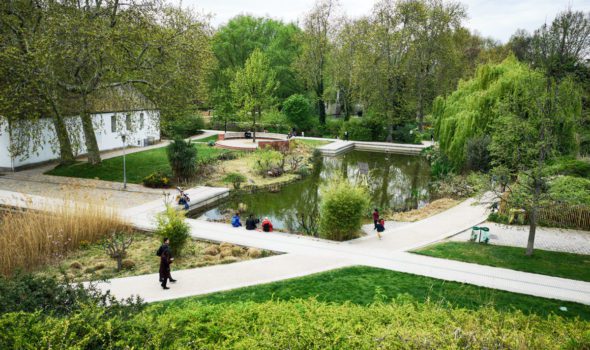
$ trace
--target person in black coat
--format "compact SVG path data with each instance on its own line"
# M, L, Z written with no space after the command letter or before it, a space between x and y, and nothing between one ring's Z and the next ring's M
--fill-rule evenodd
M176 282L176 280L172 279L170 271L170 265L174 259L172 256L171 251L169 247L169 239L165 237L164 243L158 250L158 254L160 257L160 263L159 274L161 285L163 289L170 289L167 286L167 281Z
M254 218L253 214L250 214L247 220L246 221L246 229L249 230L256 230L257 228L257 224L261 221L257 218Z

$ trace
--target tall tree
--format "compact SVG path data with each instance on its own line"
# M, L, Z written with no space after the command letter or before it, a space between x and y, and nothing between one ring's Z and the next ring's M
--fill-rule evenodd
M302 92L302 88L295 71L293 64L301 50L300 44L296 39L301 31L297 26L268 18L241 15L231 19L226 25L219 28L212 38L211 47L217 61L209 80L209 86L216 109L224 104L227 95L231 93L229 85L236 71L242 68L247 60L255 49L261 50L267 58L270 66L276 73L276 79L280 84L276 94L279 99L284 99L293 94Z
M303 23L304 31L301 37L302 49L302 53L297 64L300 75L308 88L312 93L317 103L317 107L319 115L319 120L322 125L326 123L326 108L324 98L326 74L328 59L331 48L331 38L333 30L333 26L331 22L333 20L336 4L336 0L318 0L311 11L306 16Z
M21 133L23 140L13 140L17 144L12 155L27 156L27 152L34 151L41 140L32 131L37 124L40 117L52 117L54 129L56 133L61 163L68 163L74 160L73 150L61 109L61 97L51 65L52 57L59 54L49 47L47 34L50 23L49 19L55 10L55 6L44 6L44 2L39 0L19 1L9 0L0 4L0 25L2 53L0 57L0 69L5 70L0 86L0 101L0 113L9 119L13 123L28 119L29 123L19 123L18 128L22 130L29 128L28 132Z
M273 106L275 102L275 95L278 85L275 72L269 68L269 63L267 58L259 49L255 49L246 62L244 67L236 72L234 79L231 84L231 88L236 106L240 109L243 115L251 117L254 135L253 141L256 142L256 121L261 119L263 109Z
M420 130L422 130L426 110L437 95L447 92L443 89L449 85L443 82L444 78L454 78L445 76L446 65L452 62L453 48L453 32L460 27L462 19L466 16L464 7L457 2L444 2L440 0L415 0L405 2L401 7L401 11L414 19L408 24L412 29L413 38L410 48L410 57L408 61L413 78L411 79L416 101L416 117Z

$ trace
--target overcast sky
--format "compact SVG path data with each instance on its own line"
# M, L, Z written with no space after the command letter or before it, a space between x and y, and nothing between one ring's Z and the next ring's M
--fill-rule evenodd
M467 7L468 19L465 23L467 27L478 32L482 35L506 42L516 29L523 28L531 31L539 27L546 21L550 22L556 14L570 6L575 10L590 11L590 0L462 0ZM182 5L186 7L191 7L199 12L213 15L211 23L215 26L226 23L229 19L239 14L250 14L258 16L268 16L286 21L298 21L313 5L316 0L182 0ZM352 17L368 14L376 0L340 0L341 8L345 13ZM171 0L178 4L181 0Z

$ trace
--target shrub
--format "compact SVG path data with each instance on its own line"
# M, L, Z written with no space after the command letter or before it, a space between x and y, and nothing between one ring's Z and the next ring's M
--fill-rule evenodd
M549 175L564 175L581 177L585 178L590 179L590 162L569 157L564 157L556 160L548 167L547 171Z
M490 170L491 162L490 154L488 148L491 142L491 137L487 135L477 137L473 137L467 140L466 145L466 162L465 166L467 170L487 172Z
M207 141L209 142L207 143L209 147L214 147L216 144L216 142L212 140L209 140L211 141Z
M416 303L412 299L400 297L389 303L376 302L368 306L351 304L324 303L314 300L272 301L211 304L191 303L184 307L153 307L134 315L113 315L96 306L86 306L67 318L46 317L40 313L13 313L0 316L0 348L7 349L23 348L38 349L178 349L191 348L214 349L480 349L587 349L590 344L589 321L577 319L565 319L559 316L545 317L518 312L499 312L488 306L483 306L474 311L449 306L444 303Z
M154 188L167 188L171 186L171 177L163 172L159 171L151 174L146 177L142 180L143 185L147 187Z
M280 171L278 175L282 174L284 168L284 164L285 160L283 154L277 151L270 149L264 149L266 150L257 151L255 156L254 167L255 171L259 174L266 177L269 172Z
M167 126L164 130L167 135L172 138L187 138L194 135L199 134L205 125L203 118L199 115L188 115L186 116L178 117L173 120L168 122Z
M46 315L65 315L80 309L81 305L90 303L104 307L106 311L118 309L125 304L130 303L141 308L141 302L137 299L134 303L129 300L120 302L108 293L104 293L90 284L86 288L81 284L72 283L66 278L62 280L55 277L40 276L31 274L17 273L10 278L0 277L0 314L11 312L32 312L40 310Z
M439 148L435 146L430 146L432 147L425 148L421 153L424 158L429 162L431 169L431 176L435 179L441 179L449 175L454 170L448 158L441 152Z
M271 132L284 133L288 133L291 129L291 123L283 113L279 111L275 110L271 110L264 113L262 117L261 126L264 130Z
M167 205L165 211L156 216L157 224L156 235L162 239L166 238L170 238L170 246L173 256L181 256L183 248L190 237L190 226L184 221L185 215L183 211L177 211L173 206Z
M590 179L568 176L560 176L550 182L549 193L551 198L564 203L575 205L583 205L590 206Z
M326 238L339 241L355 238L361 226L362 220L368 209L369 205L369 196L367 191L364 187L354 186L344 180L340 180L334 182L327 187L323 189L322 197L320 207L320 221L319 228L320 236Z
M127 259L122 261L122 269L129 270L134 269L136 265L134 261L132 260Z
M121 271L123 267L123 260L127 255L127 250L134 240L134 236L128 232L114 231L105 237L103 244L105 251L109 257L116 260L117 264L117 271Z
M239 173L233 172L226 175L223 180L224 183L231 183L233 186L235 190L240 189L242 183L246 181L248 179L243 175Z
M417 125L412 123L407 123L405 124L396 126L393 130L392 137L395 142L406 143L419 143L416 139L422 136L416 134L417 129ZM384 120L386 119L381 119Z
M176 139L167 146L167 156L172 170L175 176L178 181L187 181L193 178L195 174L197 166L197 149L191 144L190 140L186 141L182 139Z
M304 96L300 94L294 94L287 98L283 103L283 108L282 110L289 122L294 126L300 131L305 131L310 130L313 126L312 110L311 105L308 99Z

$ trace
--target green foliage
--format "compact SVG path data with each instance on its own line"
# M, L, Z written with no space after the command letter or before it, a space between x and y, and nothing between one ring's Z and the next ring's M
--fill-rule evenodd
M549 196L554 200L565 203L575 205L581 205L590 206L590 179L568 176L559 176L551 181L549 187Z
M235 190L240 189L242 183L246 181L248 179L243 174L233 172L228 174L223 178L223 182L226 183L231 183L233 186Z
M490 154L488 148L491 142L491 138L487 135L477 137L473 137L467 140L466 147L466 169L472 171L478 171L487 172L490 170L491 164Z
M322 198L320 206L320 221L319 230L321 237L339 241L343 241L357 237L358 231L360 230L363 218L367 213L370 204L369 195L366 188L353 185L345 180L340 180L332 182L328 187L323 189Z
M429 163L431 167L431 176L435 179L441 179L446 177L451 174L453 169L447 156L441 152L439 148L435 146L431 146L422 150L421 155L426 158Z
M167 155L170 166L175 176L178 181L187 181L193 178L195 174L197 166L197 149L191 144L190 140L186 141L182 139L178 138L172 141L167 147Z
M352 118L347 122L343 123L340 129L339 136L344 138L344 132L348 131L350 140L367 141L385 141L386 135L385 125L386 127L385 119L380 117L375 114L368 114L363 117L357 118Z
M548 175L563 175L581 177L585 178L590 179L590 161L576 159L572 157L562 157L555 160L552 164L547 167L547 171Z
M498 153L510 154L519 151L518 143L522 142L516 135L522 135L536 128L527 121L527 114L538 112L532 110L539 104L535 101L546 86L543 76L512 58L507 58L502 64L481 66L473 79L461 83L458 89L446 99L438 98L433 105L433 115L435 119L435 130L442 152L448 156L453 167L458 170L464 167L466 156L466 144L469 139L493 133L493 138L498 140ZM574 88L567 82L563 85L559 100L559 116L562 121L556 132L556 148L563 154L570 154L575 149L574 122L575 118L580 112L580 99Z
M254 168L256 172L263 176L267 176L268 173L273 171L278 170L282 171L284 164L285 159L283 154L277 151L270 149L266 149L257 151L255 156L254 163Z
M204 129L205 125L203 118L199 115L187 115L179 117L167 122L163 130L166 135L172 138L186 138L202 133L202 129Z
M531 349L564 349L567 344L572 349L584 349L588 344L588 321L566 320L560 317L543 318L518 312L502 313L485 304L476 311L467 312L462 309L451 309L447 305L428 302L416 305L409 297L401 296L386 304L378 301L368 306L323 303L315 300L253 302L229 304L205 305L195 304L182 309L154 307L126 319L106 314L101 308L89 306L66 318L46 317L39 313L16 313L1 315L0 322L3 331L0 346L5 349L22 348L24 343L32 349L47 348L64 349L68 348L105 349L121 348L146 349L172 349L191 348L224 349L369 349L377 347L392 349L403 348L418 349L427 344L429 348L520 348L524 344Z
M154 188L167 188L171 186L171 176L161 171L157 171L149 175L142 180L143 185L147 187Z
M304 96L300 94L295 94L290 96L284 101L282 106L283 108L282 110L291 124L295 126L299 132L304 131L310 130L314 125L312 115L312 110L311 105L308 99Z
M301 30L294 24L284 24L283 22L268 18L240 15L233 18L226 24L218 29L213 37L211 48L218 62L211 75L210 87L218 90L219 97L230 95L227 91L231 77L238 69L242 68L254 50L259 49L268 57L268 67L276 72L276 78L279 83L276 96L283 99L302 90L293 68L293 63L300 51L300 43L296 39Z
M291 131L291 127L292 123L288 120L284 113L275 109L264 112L262 118L262 123L259 124L264 130L268 130L269 132L273 132L286 134Z
M67 315L79 310L85 304L92 304L99 305L104 308L103 313L115 313L124 309L124 305L130 305L134 307L128 309L129 315L143 307L139 299L133 300L119 301L114 297L97 289L91 284L85 288L82 284L75 284L66 278L60 280L54 277L41 276L18 273L9 278L0 276L0 314L15 312L32 312L39 311L46 315ZM0 343L0 348L8 349L13 347L3 347Z
M157 227L155 232L162 240L165 238L170 238L170 246L173 256L182 256L182 250L187 242L190 238L190 226L184 221L185 217L184 211L176 210L175 206L167 205L165 211L156 215Z

